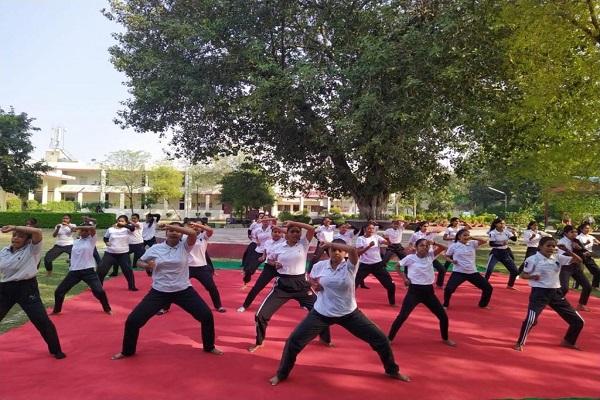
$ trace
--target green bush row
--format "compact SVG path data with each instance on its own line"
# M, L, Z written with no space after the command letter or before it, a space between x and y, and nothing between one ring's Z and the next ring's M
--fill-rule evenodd
M289 220L298 222L307 223L307 224L311 222L311 217L306 214L307 213L299 214L292 214L288 211L284 211L279 213L278 217L280 221L287 221Z
M52 228L61 222L64 213L52 212L0 212L0 226L7 225L24 225L29 218L33 218L37 219L39 228ZM84 214L78 213L69 213L72 219L72 223L79 225L83 220L83 215L88 215L97 220L97 228L107 228L114 224L117 216L113 213L88 213Z

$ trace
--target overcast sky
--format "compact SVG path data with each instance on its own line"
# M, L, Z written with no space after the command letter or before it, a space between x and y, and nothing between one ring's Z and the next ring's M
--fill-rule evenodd
M162 158L164 144L158 143L158 136L153 134L141 134L121 129L112 122L121 106L120 102L129 97L126 88L122 83L126 77L115 70L110 62L107 49L115 42L110 33L118 30L119 26L105 18L99 11L108 4L105 0L0 0L0 107L7 111L12 105L17 113L24 112L35 119L34 124L42 130L35 133L32 140L35 147L34 158L40 158L49 146L52 128L58 126L66 128L65 149L79 160L103 159L105 154L115 150L128 149L149 151L156 159Z

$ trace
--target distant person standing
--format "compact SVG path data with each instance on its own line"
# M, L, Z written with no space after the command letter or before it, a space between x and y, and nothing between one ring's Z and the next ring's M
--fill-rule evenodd
M592 276L592 282L591 284L593 288L599 289L600 283L600 270L593 257L593 245L600 245L600 243L591 233L591 227L589 223L585 222L578 227L579 234L576 238L584 247L584 251L582 255L583 262L586 267Z
M156 228L160 220L161 216L160 214L156 214L148 213L146 215L146 219L143 225L142 233L142 237L144 241L144 245L148 247L152 247L156 242Z
M72 234L76 225L71 223L71 216L68 214L64 214L61 224L56 225L52 235L56 240L55 244L46 254L44 258L44 265L48 275L52 275L53 265L53 261L62 254L67 253L70 258L73 242Z
M308 272L312 271L312 266L319 261L321 257L324 252L329 256L329 251L323 246L325 243L329 243L333 242L336 226L332 224L332 220L328 217L325 217L322 222L322 224L315 229L315 235L317 239L317 245L312 258L311 259L308 266Z
M128 222L128 216L122 215L117 218L117 223L107 230L104 236L104 242L108 245L104 253L100 267L98 269L98 275L102 283L110 268L114 264L119 264L128 283L128 290L133 291L139 290L135 286L135 279L131 267L129 255L129 237L136 228Z
M403 221L397 219L392 221L392 226L384 231L383 237L388 240L389 244L386 249L385 253L383 257L383 264L387 266L388 261L395 255L399 261L406 256L405 251L402 245L402 238L404 230L405 224Z

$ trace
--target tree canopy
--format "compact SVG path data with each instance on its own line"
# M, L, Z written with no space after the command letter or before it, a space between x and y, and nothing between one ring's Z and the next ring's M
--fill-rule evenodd
M182 188L183 184L183 174L172 166L167 164L155 166L149 173L149 176L151 189L147 195L153 199L166 201L168 203L170 198L175 198L179 199L183 194Z
M249 211L251 209L259 209L265 207L269 207L274 203L275 199L274 195L265 173L249 164L242 164L241 168L226 174L221 180L222 189L221 192L221 201L225 203L230 203L235 211L239 214Z
M102 165L108 172L108 184L111 186L122 186L130 207L132 214L134 211L134 193L141 188L145 186L147 176L146 165L150 159L150 153L143 151L119 150L106 155Z
M315 188L332 196L352 195L364 216L378 216L384 211L389 194L442 183L448 175L438 160L462 157L479 137L478 132L510 98L511 87L503 81L503 55L497 43L506 30L491 23L497 4L492 1L453 0L445 1L382 0L290 1L207 0L200 2L176 1L114 0L105 15L123 25L125 31L115 34L118 44L110 49L115 67L126 74L131 98L124 102L118 121L139 131L173 132L173 146L193 162L244 151L284 187L293 191Z
M12 192L18 195L25 196L29 191L37 188L41 181L39 173L47 171L48 167L42 162L30 162L31 157L30 154L33 150L30 138L34 131L40 130L32 125L33 119L28 117L26 113L15 114L14 109L7 112L0 108L0 188L8 192Z

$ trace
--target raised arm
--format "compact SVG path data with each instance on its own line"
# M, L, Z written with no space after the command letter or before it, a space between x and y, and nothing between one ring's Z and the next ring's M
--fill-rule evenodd
M201 231L205 232L207 237L208 238L209 238L214 234L214 230L210 226L202 224L203 223L193 222L189 224L189 225L194 228L198 228Z
M441 253L447 249L447 246L441 244L436 242L430 241L429 240L430 245L434 246L434 254L436 257Z
M315 230L315 228L311 225L295 221L284 221L284 226L289 229L291 227L296 227L307 230L306 231L306 236L305 236L307 241L310 242L314 236Z
M96 227L94 226L78 226L74 228L74 230L79 231L80 231L84 230L89 231L91 236L95 236L96 234Z
M338 243L332 243L328 242L323 244L324 249L330 248L336 250L340 250L346 252L348 255L348 260L354 265L358 264L359 255L357 249L354 247L349 245Z
M53 237L56 238L58 234L59 230L61 226L61 224L57 224L55 227L55 229L52 234Z
M42 231L41 229L32 227L24 226L4 225L0 230L4 233L14 232L18 232L32 235L32 244L37 244L41 242L43 238Z
M169 231L173 231L181 233L185 235L187 235L187 239L186 244L187 242L188 247L190 247L194 246L197 238L197 234L195 230L193 228L185 227L180 227L182 226L167 224L169 225L162 225L167 232Z

